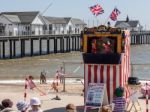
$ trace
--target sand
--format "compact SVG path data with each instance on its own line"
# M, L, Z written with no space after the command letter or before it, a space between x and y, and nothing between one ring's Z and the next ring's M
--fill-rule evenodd
M80 94L82 94L83 85L79 84L75 85L66 85L66 92L62 92L63 88L62 89L62 85L59 85L59 91L58 96L62 99L60 100L53 100L51 99L56 97L56 93L52 90L50 90L50 84L37 84L37 87L45 93L47 94L43 96L39 95L42 94L36 89L32 90L28 89L27 92L27 97L26 99L29 103L30 98L33 97L39 97L42 102L42 108L44 111L53 112L63 112L65 108L65 107L68 103L72 103L76 105L77 106L82 106L84 103L84 97ZM16 109L16 104L19 100L23 100L24 98L24 85L22 84L0 84L0 101L1 101L6 98L7 98L11 99L14 103L14 104L13 108Z
M72 103L78 107L79 112L83 112L84 98L82 95L83 85L81 84L72 84L66 85L66 92L62 92L63 88L63 86L61 85L59 85L59 91L58 96L62 99L60 100L53 100L51 99L56 97L56 96L55 92L52 90L50 90L50 84L38 84L37 82L37 87L41 90L47 94L45 95L40 96L40 92L35 89L33 90L28 89L27 93L27 97L26 99L29 103L30 98L33 97L39 97L42 102L42 108L44 111L45 112L65 112L65 107L68 103ZM14 103L14 104L13 108L16 109L16 104L19 100L23 100L24 98L24 85L22 84L0 84L0 101L6 98L7 98L11 99ZM139 98L139 102L142 109L142 111L140 112L144 112L146 107L145 100L144 98ZM138 110L140 109L137 103L135 103L136 106ZM134 112L134 107L133 110L129 112ZM87 111L89 112L93 112L93 111ZM94 112L97 112L95 110ZM131 108L131 103L130 106Z

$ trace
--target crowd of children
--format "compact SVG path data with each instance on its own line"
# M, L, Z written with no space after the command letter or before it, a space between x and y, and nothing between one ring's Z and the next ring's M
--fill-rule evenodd
M43 110L41 108L41 101L40 99L36 97L33 97L31 98L29 103L23 100L18 101L16 105L17 110L13 109L12 106L13 108L13 103L10 99L6 99L2 100L0 107L0 112L43 112ZM74 104L68 103L70 104L67 104L65 108L66 112L77 112L76 107Z

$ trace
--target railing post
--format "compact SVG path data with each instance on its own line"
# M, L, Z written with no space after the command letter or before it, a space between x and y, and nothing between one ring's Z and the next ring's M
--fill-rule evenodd
M148 91L148 83L146 81L146 112L148 112L149 108L148 103L149 98Z

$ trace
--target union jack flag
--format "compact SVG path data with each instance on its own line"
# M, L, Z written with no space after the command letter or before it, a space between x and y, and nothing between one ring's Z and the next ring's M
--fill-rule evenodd
M95 16L99 16L97 15L104 13L104 11L102 7L98 4L90 7L90 10Z
M121 12L116 8L115 7L110 16L110 18L111 20L116 21L118 16Z

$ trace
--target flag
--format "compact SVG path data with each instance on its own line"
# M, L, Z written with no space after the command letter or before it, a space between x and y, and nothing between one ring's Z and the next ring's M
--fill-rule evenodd
M90 7L90 10L95 16L99 16L97 15L104 13L104 11L102 7L98 4Z
M116 21L118 16L121 12L116 8L115 7L110 16L110 18L111 20Z

